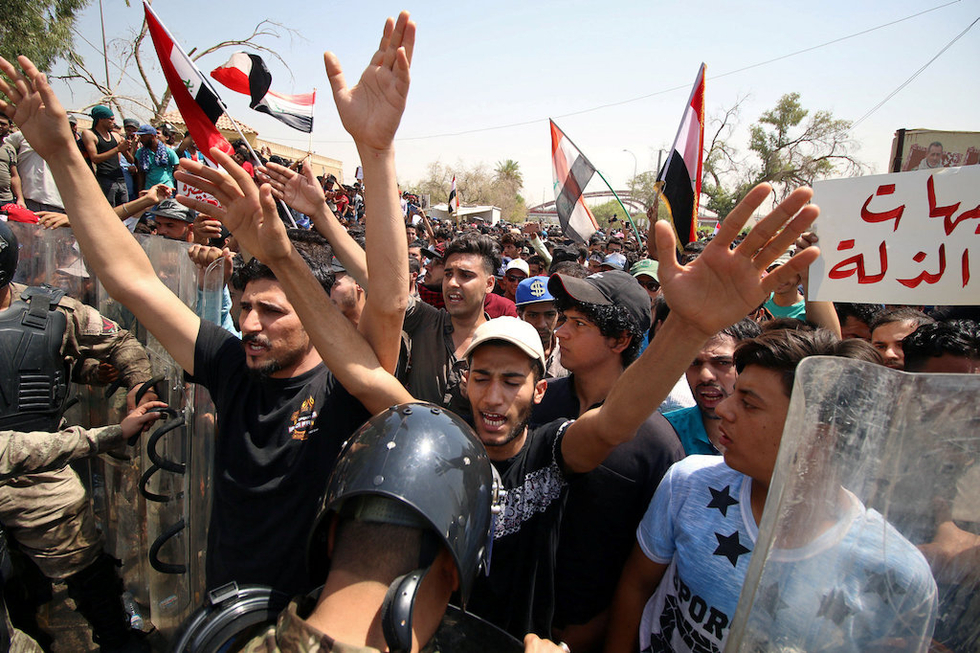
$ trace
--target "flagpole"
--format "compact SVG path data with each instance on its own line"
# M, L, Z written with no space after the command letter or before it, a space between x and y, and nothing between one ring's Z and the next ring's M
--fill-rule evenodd
M599 170L593 165L584 154L583 150L576 145L570 138L564 130L560 130L564 137L579 153L592 167L596 173L608 187L623 210L634 232L638 245L641 243L639 233L629 213L615 191ZM584 196L584 187L582 190Z
M313 124L313 120L315 116L315 106L316 86L313 89L313 104L311 110L311 125ZM313 136L312 125L309 135L308 154L312 155ZM312 158L311 161L312 164Z

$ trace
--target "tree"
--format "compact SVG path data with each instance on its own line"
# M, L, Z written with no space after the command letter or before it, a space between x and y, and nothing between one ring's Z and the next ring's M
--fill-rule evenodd
M72 31L76 16L91 0L3 0L3 17L0 21L0 54L9 61L15 61L16 56L22 54L30 58L41 71L48 72L57 60L74 56Z
M523 184L523 177L517 162L508 158L506 161L498 162L495 171L498 180L507 183L515 184L519 190Z
M459 161L452 169L438 162L431 163L424 178L410 185L418 194L428 194L433 204L447 201L454 173L457 180L457 188L461 204L493 205L501 208L502 219L517 223L522 222L527 218L527 207L523 198L519 193L521 176L517 162L508 160L499 164L492 174L485 163L468 166ZM506 169L507 175L502 174L502 169Z
M724 218L752 187L759 183L768 182L772 184L779 199L785 198L796 188L833 175L852 176L862 174L866 168L854 155L859 146L849 135L850 121L835 118L831 112L820 110L812 114L802 106L798 92L783 95L773 109L764 112L750 129L749 156L743 159L728 140L737 122L741 99L721 116L710 121L717 129L705 159L703 192L710 198L706 206Z
M129 37L112 40L108 46L117 53L118 75L115 80L105 80L93 73L80 57L72 56L69 60L68 73L64 79L77 79L95 88L101 95L99 102L113 106L120 115L126 115L123 104L139 107L143 113L149 113L151 122L159 121L170 105L171 93L162 77L151 79L147 61L156 63L156 53L148 36L148 29L144 18L139 32L133 32ZM260 43L263 38L279 38L284 31L291 36L298 36L298 32L273 21L263 20L254 27L251 34L242 38L225 40L200 50L195 46L186 52L195 63L206 55L228 48L247 48L267 53L277 59L288 69L288 65L275 50ZM135 65L145 95L140 96L126 95L119 91L131 65ZM165 86L162 94L156 90L161 85ZM72 0L84 4L90 0ZM148 48L149 54L143 49Z

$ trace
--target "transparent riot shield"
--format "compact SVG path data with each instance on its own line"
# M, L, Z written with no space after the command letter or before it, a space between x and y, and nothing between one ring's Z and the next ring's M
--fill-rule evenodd
M980 375L909 374L854 360L835 358L804 359L797 371L792 399L757 541L727 641L726 651L977 651L980 631L980 510L976 509L980 475Z
M205 585L204 570L207 526L209 518L215 413L208 394L203 388L185 381L182 370L144 326L130 320L133 329L145 343L152 360L156 393L174 411L144 435L139 480L139 492L146 506L145 541L141 542L139 560L131 575L133 592L152 623L168 639L185 618L203 602ZM217 321L220 315L223 279L221 263L200 272L187 256L188 245L156 237L144 237L141 242L156 272L165 285L203 318ZM105 308L125 322L127 311L107 298ZM114 495L118 504L128 502L129 496ZM128 532L119 532L117 539L130 537Z
M99 525L106 538L106 551L123 561L123 580L147 629L152 624L167 638L188 615L204 602L206 536L210 510L211 469L213 457L215 413L207 391L194 384L186 383L181 368L124 306L111 299L84 264L70 229L45 230L36 225L9 223L19 240L20 252L16 282L31 285L49 284L64 290L67 295L98 308L101 313L132 332L145 347L156 379L153 390L172 410L133 446L105 454L95 461L84 461L76 467L91 493ZM158 275L165 285L203 318L219 324L223 306L223 261L219 260L205 271L198 270L187 255L188 245L158 237L141 237L140 241ZM71 392L76 399L65 415L66 424L89 427L118 423L126 412L126 390L113 382L110 369L92 385L75 385ZM97 361L81 362L93 366L93 378L100 374Z

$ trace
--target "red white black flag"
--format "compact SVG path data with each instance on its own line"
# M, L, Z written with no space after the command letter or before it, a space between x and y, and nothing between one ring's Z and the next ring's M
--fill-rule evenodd
M459 200L457 194L456 176L454 175L452 179L452 184L451 189L447 203L447 208L450 213L454 213L458 212L459 206Z
M214 125L225 111L225 107L211 85L171 36L148 4L144 0L145 19L170 91L180 113L198 148L207 155L214 146L229 154L233 151L231 146Z
M250 108L265 113L298 130L311 133L313 125L313 110L315 102L315 93L292 95L281 94L270 90L272 78L267 66L259 55L239 52L233 54L227 63L211 71L209 75L231 90L250 96Z
M704 122L704 81L705 65L702 63L675 139L671 153L663 169L659 172L658 181L664 181L661 193L670 212L679 247L697 239L697 219L702 180L703 128Z
M565 235L581 242L586 242L598 229L598 224L583 199L583 192L596 171L594 167L554 122L550 120L554 184L556 191L556 212Z

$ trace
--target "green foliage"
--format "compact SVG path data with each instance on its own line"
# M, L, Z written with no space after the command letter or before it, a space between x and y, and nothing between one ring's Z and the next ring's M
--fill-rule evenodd
M617 200L613 199L601 204L589 208L603 230L609 225L609 221L613 216L617 217L619 221L624 221L624 213L622 208Z
M817 111L813 113L803 107L798 93L790 93L781 97L774 108L764 112L750 129L748 155L743 158L728 140L737 122L740 100L722 115L711 119L710 124L716 129L705 159L702 192L709 197L706 207L724 218L755 184L766 182L772 184L779 198L784 198L796 188L809 185L822 178L863 174L865 167L854 155L859 146L849 135L850 121L835 118L830 111Z
M73 57L73 41L72 30L76 16L91 0L3 0L0 24L0 55L10 61L15 61L16 56L22 54L28 57L44 72L48 72L57 59Z

